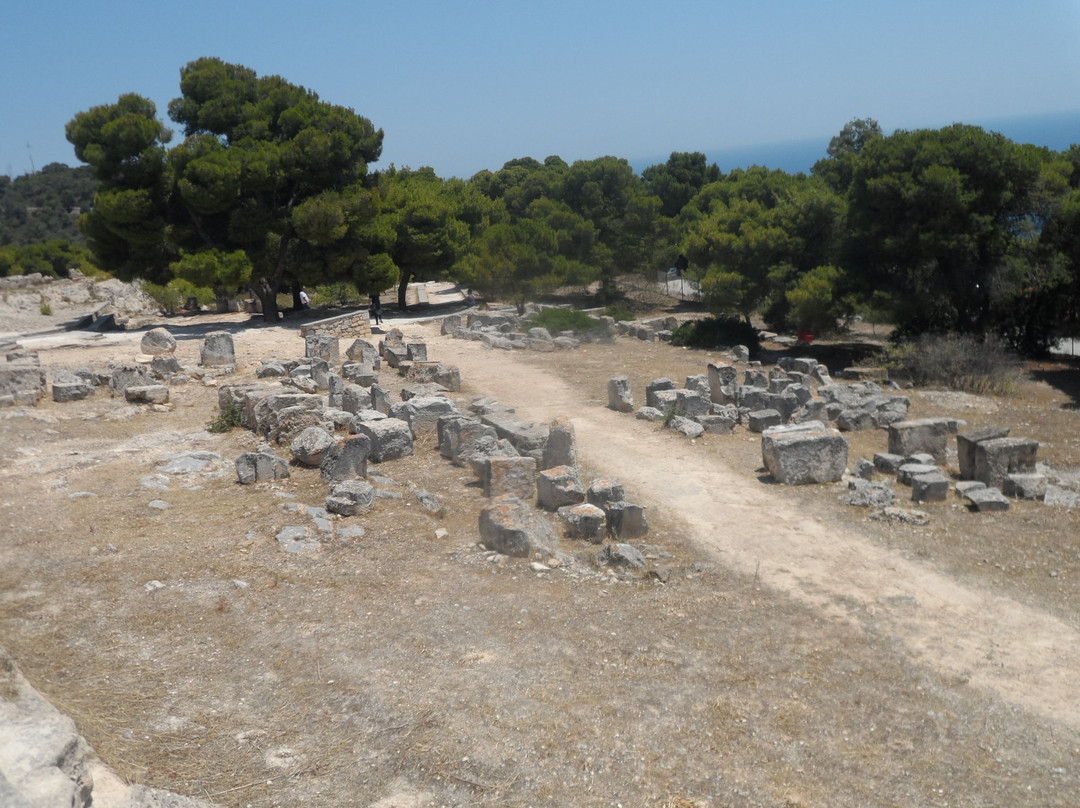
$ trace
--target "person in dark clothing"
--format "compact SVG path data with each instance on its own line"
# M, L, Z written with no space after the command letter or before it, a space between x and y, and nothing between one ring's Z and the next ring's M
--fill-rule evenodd
M382 308L379 294L372 294L370 297L369 314L374 320L375 324L382 324Z

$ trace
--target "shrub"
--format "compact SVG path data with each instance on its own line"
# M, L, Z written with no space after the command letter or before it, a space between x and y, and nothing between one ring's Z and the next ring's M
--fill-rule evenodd
M367 303L367 297L360 294L354 284L345 282L318 285L309 290L312 306L332 306L336 305L347 306L359 306Z
M229 403L222 409L217 414L207 425L207 431L214 433L224 433L238 427L242 426L242 412L238 406L234 403Z
M611 317L617 321L631 321L637 318L631 309L623 303L608 305L604 310L604 314Z
M185 302L183 297L174 286L156 284L146 281L142 281L142 288L159 306L166 315L173 315L179 312Z
M565 331L581 332L598 331L608 331L607 327L584 312L578 309L552 307L543 309L528 322L531 327L542 327L555 334Z
M952 390L980 394L1005 394L1015 390L1022 372L1021 360L999 338L989 335L980 339L973 335L924 335L913 341L902 342L884 349L877 357L878 362L893 374L907 377L917 386L940 385Z
M734 317L714 317L705 319L685 321L673 332L672 345L711 349L744 344L750 351L751 355L756 355L760 349L760 343L757 331L751 324Z
M53 312L51 305L47 300L42 300L39 309L41 314L45 316L50 316Z

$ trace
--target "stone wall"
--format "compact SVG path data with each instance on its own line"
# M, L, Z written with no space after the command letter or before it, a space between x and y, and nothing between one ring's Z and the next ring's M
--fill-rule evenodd
M362 310L312 322L301 327L299 334L303 337L316 334L331 334L343 338L350 338L365 337L372 334L368 310Z

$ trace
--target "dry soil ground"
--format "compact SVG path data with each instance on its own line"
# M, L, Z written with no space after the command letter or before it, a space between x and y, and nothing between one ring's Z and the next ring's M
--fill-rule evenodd
M669 582L612 573L595 565L596 547L565 540L558 566L537 572L526 561L493 558L476 545L481 493L469 472L444 462L427 437L411 459L370 467L386 497L366 516L334 521L326 533L306 509L326 497L316 471L300 469L276 485L238 486L231 460L257 443L250 433L211 434L203 429L215 413L216 389L198 382L172 388L172 412L150 412L100 394L84 402L0 413L0 639L35 684L75 721L99 754L125 777L228 805L487 806L1073 806L1080 803L1080 546L1080 517L1073 511L1020 502L1007 514L972 515L955 500L930 506L926 527L882 523L836 500L842 487L781 488L764 478L756 435L708 436L695 442L605 409L607 378L627 373L639 400L649 379L703 373L709 354L623 338L554 354L510 354L439 336L435 325L411 324L404 330L427 337L430 356L460 366L465 384L460 399L488 393L536 419L572 418L586 474L617 477L649 509L651 561L673 569ZM1060 469L1080 466L1071 366L1037 366L1022 395L1001 399L914 393L913 416L948 414L1044 440L1041 456ZM219 384L250 379L259 358L303 354L295 326L249 326L236 316L165 323L180 338L179 359L195 364L200 334L213 327L235 328L240 370ZM99 366L137 353L138 332L85 341L75 336L39 343L46 366ZM210 451L222 457L199 472L169 473L169 458L181 451ZM295 524L321 540L305 553L287 553L275 536ZM885 449L882 432L852 434L852 459ZM437 493L445 508L436 516L417 507L414 487Z

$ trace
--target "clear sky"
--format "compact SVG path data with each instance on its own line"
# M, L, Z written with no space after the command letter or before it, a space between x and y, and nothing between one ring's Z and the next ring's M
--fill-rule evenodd
M855 117L875 117L885 132L1080 110L1080 0L669 0L545 0L538 2L459 0L188 0L176 4L143 0L5 0L0 9L0 173L16 176L52 162L77 164L63 127L77 113L132 91L153 100L167 123L167 103L179 94L179 69L193 59L211 55L306 86L328 102L351 107L385 131L383 158L376 166L432 166L439 175L467 177L516 157L559 155L569 162L606 155L662 161L671 151L698 151L821 138L822 157L829 138Z

